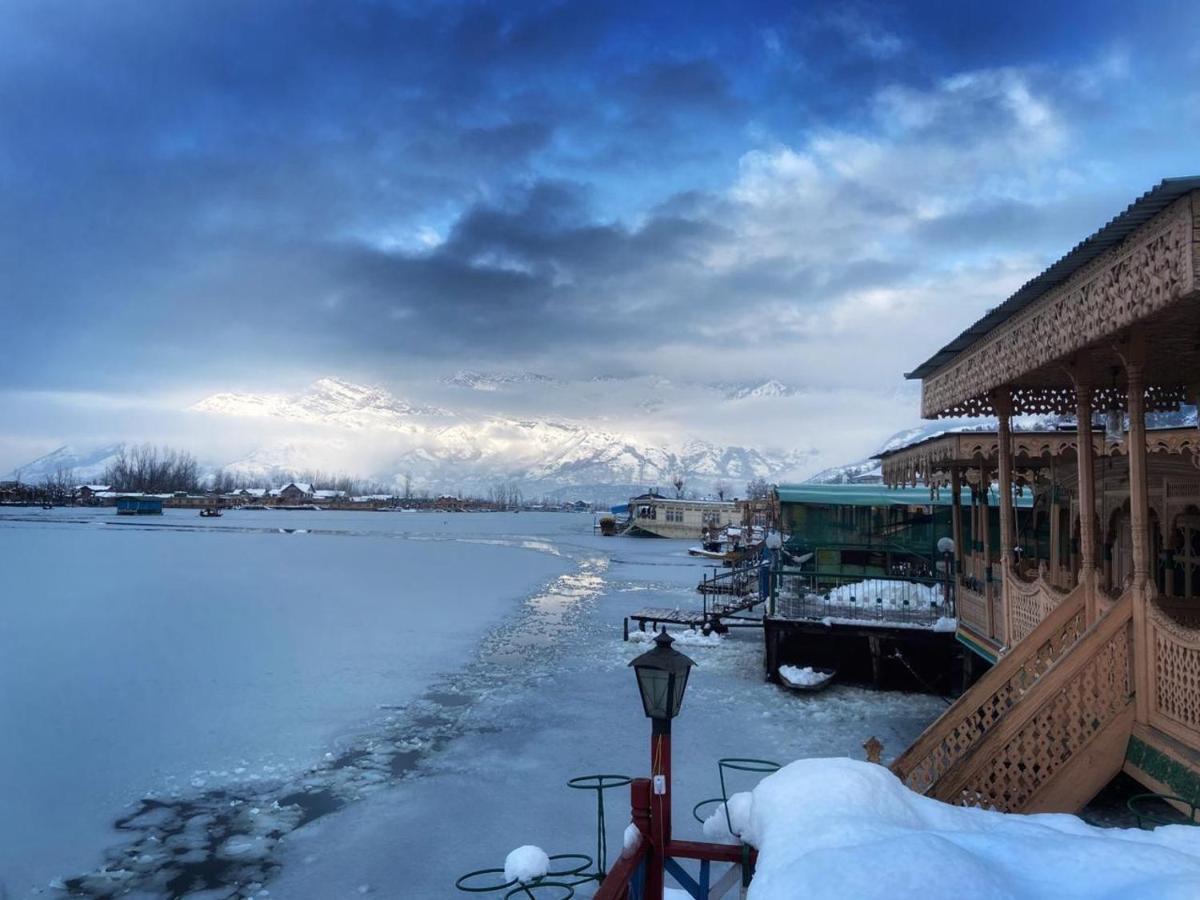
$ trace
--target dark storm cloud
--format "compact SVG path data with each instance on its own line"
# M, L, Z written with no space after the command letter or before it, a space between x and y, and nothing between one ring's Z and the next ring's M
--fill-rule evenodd
M308 366L328 369L405 356L445 363L448 354L509 361L551 347L568 356L600 340L639 350L671 340L702 340L719 320L824 310L863 291L894 289L972 245L1033 250L1035 238L1058 239L1050 219L1077 208L1029 198L1042 170L1063 166L1071 115L1102 122L1115 75L1071 69L1096 55L1066 42L1070 17L1046 11L1041 38L997 9L855 4L797 9L785 4L432 3L30 2L8 3L0 25L0 299L6 323L21 336L0 359L0 386L132 385L189 378L229 366ZM1140 36L1091 19L1084 27L1096 44ZM1083 194L1078 221L1118 192L1110 186ZM1149 133L1144 121L1127 122L1128 154L1145 159L1129 135ZM1137 12L1133 24L1155 38L1163 29ZM946 86L960 72L1002 66L958 85ZM1019 173L1000 171L1021 156ZM987 152L1010 139L1013 151ZM987 195L972 207L974 185Z

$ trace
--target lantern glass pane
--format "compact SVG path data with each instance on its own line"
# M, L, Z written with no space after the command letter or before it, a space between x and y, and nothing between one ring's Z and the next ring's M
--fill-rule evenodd
M653 718L667 718L670 714L670 685L672 678L670 674L661 669L647 667L636 670L640 690L646 715Z
M670 713L671 718L676 717L680 712L683 696L686 689L687 681L690 674L690 667L684 667L680 673L673 678L674 683L674 693L672 699L672 707Z

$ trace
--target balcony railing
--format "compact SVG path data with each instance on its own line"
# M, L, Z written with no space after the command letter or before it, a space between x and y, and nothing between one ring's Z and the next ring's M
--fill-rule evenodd
M778 579L774 615L789 619L829 620L833 623L862 623L875 622L928 628L942 619L954 618L954 586L938 579L898 576L865 579L833 573L804 573L783 571L775 573Z

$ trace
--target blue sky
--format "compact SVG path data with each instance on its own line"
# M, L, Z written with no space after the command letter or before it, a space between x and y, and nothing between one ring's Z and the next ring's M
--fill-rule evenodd
M0 360L0 414L15 424L0 449L0 466L39 446L86 438L77 409L162 410L219 390L289 390L325 373L384 384L408 396L456 368L531 369L572 380L613 373L687 378L718 364L721 382L774 377L804 389L825 428L845 427L847 454L918 414L900 375L1163 177L1200 173L1200 7L1193 3L846 3L824 4L16 2L0 15L0 294L9 339Z

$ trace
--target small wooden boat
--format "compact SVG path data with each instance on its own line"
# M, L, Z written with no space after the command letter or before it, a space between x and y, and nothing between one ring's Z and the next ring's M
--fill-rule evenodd
M220 509L212 507L201 508L199 515L202 517L219 517L223 514Z
M780 683L789 689L805 692L816 692L822 690L830 684L837 674L836 670L813 667L801 667L785 665L779 667L778 672Z

